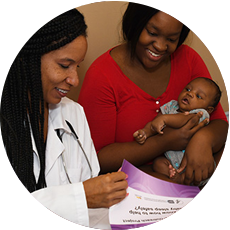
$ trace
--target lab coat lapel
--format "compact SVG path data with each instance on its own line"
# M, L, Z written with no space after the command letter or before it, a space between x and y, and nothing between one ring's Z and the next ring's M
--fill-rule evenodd
M68 128L62 115L61 106L60 102L59 104L55 105L50 105L49 114L48 131L46 147L46 175L48 174L52 167L55 163L59 156L61 155L65 148L63 144L58 137L56 131L57 129L61 129L65 131L66 132L70 132L69 128Z
M45 174L47 175L54 164L59 156L61 155L64 150L64 146L60 140L59 139L54 128L52 122L49 126L48 131L47 141L46 148L46 172Z

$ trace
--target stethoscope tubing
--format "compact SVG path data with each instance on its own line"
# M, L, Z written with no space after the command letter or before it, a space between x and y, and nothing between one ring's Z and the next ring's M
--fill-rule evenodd
M75 138L79 145L79 146L81 149L84 155L88 165L90 169L91 174L91 178L93 177L92 168L89 160L79 139L78 136L75 131L73 127L70 123L69 121L65 120L66 123L70 129L72 133L72 134ZM68 180L71 185L72 183L70 179L69 175L67 171L66 163L63 153L61 155L62 159L65 172ZM63 141L62 142L62 137L64 133L63 131L62 135L60 135L60 131L58 128L57 131L56 129L57 133L57 134L59 138L61 141L62 143Z

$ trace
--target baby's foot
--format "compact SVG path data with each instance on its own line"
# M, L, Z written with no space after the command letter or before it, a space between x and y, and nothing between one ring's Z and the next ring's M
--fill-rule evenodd
M133 135L133 136L138 143L140 144L144 144L146 140L146 134L143 130L140 130L136 131Z
M169 178L173 180L175 182L179 184L183 184L184 180L184 172L183 174L179 174L174 167L170 164L169 167Z
M175 168L170 164L169 167L169 178L171 179L175 177L176 173L177 173Z

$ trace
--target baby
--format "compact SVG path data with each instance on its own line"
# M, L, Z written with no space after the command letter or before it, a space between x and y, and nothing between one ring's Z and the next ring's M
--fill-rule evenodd
M178 101L173 100L166 104L161 107L161 113L158 114L154 120L148 123L144 128L137 131L133 134L136 141L141 144L144 144L145 140L149 137L156 134L163 134L163 130L165 126L169 126L173 128L179 128L185 125L191 117L190 117L192 113L202 112L202 116L199 122L203 121L205 119L209 119L209 115L211 114L218 103L221 96L221 92L218 85L210 79L201 77L193 80L183 89L178 98ZM178 169L180 165L184 155L184 150L180 151L169 151L165 153L165 157L159 157L154 160L153 165L153 169L154 171L165 175L174 180L178 183L182 183L183 179L183 176L178 174L176 170ZM205 184L201 182L200 186Z

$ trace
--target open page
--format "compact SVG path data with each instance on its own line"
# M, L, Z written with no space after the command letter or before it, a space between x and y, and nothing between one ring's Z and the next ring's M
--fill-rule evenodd
M129 194L123 201L115 205L110 208L109 213L110 222L112 229L128 229L135 228L143 226L157 222L173 214L182 208L192 200L200 191L198 187L192 186L181 185L164 181L151 176L143 172L128 162L129 161L124 160L121 171L125 172L128 176L127 182L129 186L127 190Z

